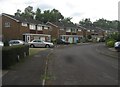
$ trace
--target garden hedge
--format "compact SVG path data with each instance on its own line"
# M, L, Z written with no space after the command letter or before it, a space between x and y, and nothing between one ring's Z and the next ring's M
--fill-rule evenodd
M13 46L3 47L2 50L2 68L4 69L8 68L13 65L20 61L21 59L22 61L22 57L23 58L28 55L29 55L29 46L27 45L20 45L18 46Z

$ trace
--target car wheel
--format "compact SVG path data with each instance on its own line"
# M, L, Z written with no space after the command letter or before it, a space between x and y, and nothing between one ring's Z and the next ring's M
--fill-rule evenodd
M50 48L50 46L48 45L44 46L47 48Z
M32 44L29 46L32 48L36 47Z

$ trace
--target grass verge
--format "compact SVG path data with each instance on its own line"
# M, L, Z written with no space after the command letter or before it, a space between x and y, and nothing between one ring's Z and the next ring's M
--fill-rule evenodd
M41 51L47 50L47 48L29 48L29 56L32 56L36 54Z

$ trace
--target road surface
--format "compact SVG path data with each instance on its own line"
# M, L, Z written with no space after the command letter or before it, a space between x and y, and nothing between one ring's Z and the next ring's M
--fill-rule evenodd
M117 85L118 83L118 60L117 58L113 58L109 56L103 55L100 53L99 53L101 49L98 49L99 46L103 44L87 44L85 45L78 45L67 47L60 47L53 50L50 57L49 56L49 61L47 75L48 79L46 80L46 84L49 85ZM107 54L106 52L105 54Z

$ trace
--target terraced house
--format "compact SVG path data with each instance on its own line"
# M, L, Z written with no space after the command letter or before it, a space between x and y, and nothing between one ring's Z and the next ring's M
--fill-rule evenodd
M1 36L3 41L8 41L12 39L18 39L26 41L24 42L29 42L34 39L40 39L46 41L56 40L56 39L60 38L65 40L71 43L75 43L80 42L84 39L89 35L93 36L92 37L93 40L94 38L99 40L99 39L104 37L105 35L105 31L103 29L97 28L85 28L81 26L70 22L71 23L55 22L57 23L48 22L45 24L44 24L40 21L35 20L33 19L29 19L20 17L7 14L3 13L0 17L0 19L3 21L0 21L0 23L2 26L2 35L0 35L0 38Z
M28 42L34 39L40 39L46 41L51 41L51 35L49 34L50 28L50 26L44 24L39 21L32 19L27 19L20 17L14 16L7 14L3 13L1 16L2 20L2 37L3 41L7 41L6 40L8 41L12 39L20 39L26 41L24 42Z
M84 28L72 23L66 23L66 24L61 22L51 23L52 22L47 22L48 25L51 26L52 30L51 31L51 36L54 32L55 33L53 37L51 38L55 39L60 38L65 40L71 43L76 43L80 41L82 39L83 39L86 33L85 32L86 30Z

